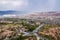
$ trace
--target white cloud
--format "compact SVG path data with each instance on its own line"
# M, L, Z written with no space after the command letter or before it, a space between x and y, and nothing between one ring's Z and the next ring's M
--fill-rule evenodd
M14 1L13 0L12 5L17 6L22 6L23 4L23 2L22 1L18 2L20 1Z
M14 10L21 9L25 8L28 4L28 1L26 0L1 0L3 1L0 0L0 10Z
M7 4L9 2L5 1L1 1L3 2L0 2L2 4Z

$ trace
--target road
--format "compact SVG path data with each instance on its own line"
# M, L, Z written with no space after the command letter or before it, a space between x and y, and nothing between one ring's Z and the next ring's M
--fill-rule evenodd
M39 29L43 26L45 25L43 24L39 25L35 30L32 31L34 32L38 32Z
M44 24L40 24L36 29L31 32L22 32L24 33L23 36L28 36L32 35L32 34L36 36L37 40L41 40L40 39L44 40L45 39L37 34L37 33L39 29L43 26L44 26Z
M38 31L44 24L40 24L42 25L39 25L36 29L31 32L24 32L20 30L21 33L25 33L24 34L23 36L27 36L28 34L37 33Z

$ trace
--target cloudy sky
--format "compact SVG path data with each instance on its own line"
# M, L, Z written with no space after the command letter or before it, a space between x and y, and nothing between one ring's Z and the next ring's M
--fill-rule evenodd
M12 10L21 11L31 12L34 11L60 11L60 0L0 0L0 11Z

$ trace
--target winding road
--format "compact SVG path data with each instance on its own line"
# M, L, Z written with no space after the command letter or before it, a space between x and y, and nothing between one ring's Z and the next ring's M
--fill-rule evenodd
M40 24L36 29L31 32L24 32L20 30L21 33L24 33L23 36L30 36L32 34L36 36L37 40L41 39L44 40L44 38L43 38L37 34L38 30L43 26L44 26L44 24Z

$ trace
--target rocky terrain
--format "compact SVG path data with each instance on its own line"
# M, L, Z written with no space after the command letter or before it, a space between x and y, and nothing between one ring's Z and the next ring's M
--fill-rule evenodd
M60 40L60 30L59 32L60 28L60 27L56 27L52 28L49 28L45 30L44 30L41 32L38 33L41 34L44 36L50 36L54 38L54 40Z

